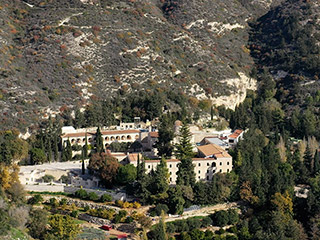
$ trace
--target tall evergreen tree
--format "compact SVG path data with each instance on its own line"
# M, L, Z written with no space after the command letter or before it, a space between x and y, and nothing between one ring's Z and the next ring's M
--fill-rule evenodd
M88 145L87 132L85 135L85 145L83 146L84 158L87 158L88 156Z
M320 173L320 155L318 150L316 150L314 158L314 173L315 175Z
M171 143L174 137L173 126L173 124L169 116L165 115L161 118L161 123L159 129L159 136L158 141L156 146L157 146L159 154L159 156L170 157L171 157L173 151L173 147Z
M191 135L187 124L185 123L184 122L180 130L180 140L179 144L176 145L176 155L180 162L178 166L177 179L177 184L179 185L194 186L195 182L195 177L194 166L192 162L193 151L192 150L192 144L190 143L190 139Z
M62 156L62 161L68 161L72 160L72 149L71 144L69 139L68 139L65 147L63 147Z
M82 175L86 174L85 173L85 168L84 155L84 150L81 151L82 166Z
M103 142L102 133L101 135L100 127L98 127L96 134L96 152L100 153L104 151Z
M59 160L59 156L58 141L58 136L54 136L54 147L53 145L54 151L54 160L57 161Z
M313 174L314 168L314 160L313 155L309 146L308 144L306 150L307 151L305 151L303 159L304 159L304 163L308 171L308 175Z
M153 175L150 182L149 181L148 189L151 193L152 194L151 198L155 201L163 200L167 198L168 195L167 192L169 188L169 173L166 162L164 158L162 158Z
M51 141L52 140L48 139L48 143L47 146L48 144L47 149L47 160L49 163L52 162L52 148Z

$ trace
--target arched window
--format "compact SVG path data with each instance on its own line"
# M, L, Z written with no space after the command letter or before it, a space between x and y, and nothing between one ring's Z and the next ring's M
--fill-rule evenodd
M109 137L105 137L105 141L109 141Z
M113 140L114 142L115 138L113 136L110 138L112 142Z
M131 140L131 136L129 134L127 137L127 140Z
M216 163L214 161L212 164L212 167L216 167Z
M88 141L91 142L92 142L92 138L89 138Z
M120 137L118 136L116 136L116 140L120 140Z
M121 136L121 140L125 140L125 136Z
M135 139L139 139L139 135L137 135L136 134Z
M75 143L75 139L72 139L71 142L71 144Z
M77 143L80 143L81 141L81 139L79 137L77 140Z

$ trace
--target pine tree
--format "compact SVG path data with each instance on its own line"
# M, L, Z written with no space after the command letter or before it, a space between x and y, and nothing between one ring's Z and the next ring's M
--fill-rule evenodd
M167 198L167 192L169 188L169 173L166 162L164 158L162 158L153 175L150 180L148 188L152 195L151 197L156 201L162 200Z
M194 166L192 162L193 151L192 150L192 144L190 143L190 139L191 135L187 124L185 123L184 123L181 128L180 133L180 140L179 144L176 145L176 155L180 162L178 166L179 169L177 173L177 184L179 185L194 186L195 182L195 177Z
M96 134L96 152L100 153L104 151L103 144L103 140L102 135L100 129L100 127L98 127Z

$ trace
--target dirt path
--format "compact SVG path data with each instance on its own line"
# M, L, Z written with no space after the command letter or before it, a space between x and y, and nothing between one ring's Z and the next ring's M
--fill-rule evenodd
M232 202L230 203L219 204L212 206L204 207L200 209L187 212L183 213L183 215L181 216L170 216L165 219L165 222L173 221L178 220L184 219L196 216L207 216L215 212L215 211L226 210L232 208L238 207L240 203L236 202ZM159 222L158 221L158 219L156 219L155 223Z

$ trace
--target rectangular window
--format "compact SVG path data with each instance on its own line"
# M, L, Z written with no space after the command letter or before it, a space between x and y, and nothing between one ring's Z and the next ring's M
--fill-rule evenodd
M172 172L170 172L170 175L172 175Z
M220 162L220 167L222 164L222 162Z
M201 163L199 163L198 165L200 168L201 164Z
M209 173L209 170L207 170L207 173Z
M149 170L151 166L149 164L148 166Z
M207 166L210 166L210 163L207 163Z
M172 168L172 164L170 164L169 167Z
M200 174L201 172L199 169L198 173Z
M221 168L219 172L221 173L222 172Z
M207 180L209 180L209 176L207 176Z
M227 162L227 165L229 165L229 162Z

